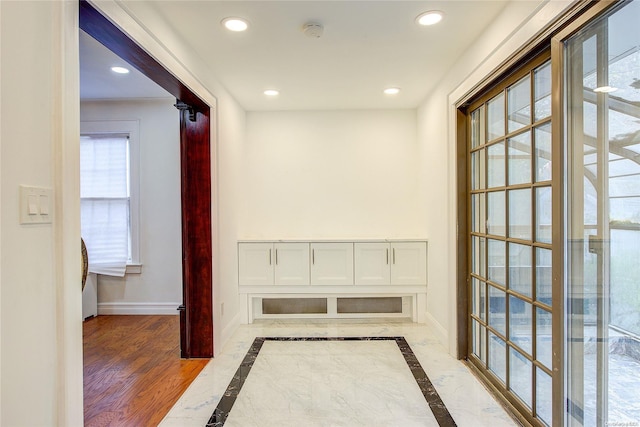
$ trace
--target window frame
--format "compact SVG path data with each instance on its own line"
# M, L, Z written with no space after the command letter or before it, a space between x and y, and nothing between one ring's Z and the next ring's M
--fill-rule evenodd
M140 155L139 120L100 120L96 121L81 121L80 126L80 136L100 134L127 134L129 137L129 170L130 186L129 190L130 194L129 203L130 215L131 259L127 261L126 274L140 274L142 265L140 255Z
M556 107L552 114L552 123L556 130L552 135L552 150L553 176L564 177L565 172L564 131L566 113L563 109L565 92L564 72L566 65L564 59L564 41L584 26L621 2L616 0L596 2L581 0L575 2L520 48L455 101L455 133L456 189L458 194L456 206L457 243L456 248L457 259L456 264L457 329L458 359L465 359L471 344L468 332L472 326L466 319L472 303L467 292L470 285L467 281L469 259L467 252L469 244L465 239L471 225L466 223L469 208L466 197L468 172L466 165L466 144L469 137L465 112L473 100L490 91L511 75L514 69L531 59L543 48L551 47L552 103ZM567 190L561 182L553 187L553 205L563 207L552 212L552 222L557 225L553 233L553 245L561 245L553 254L553 309L560 312L562 321L554 321L552 327L554 352L553 357L553 370L555 375L552 385L553 396L561 396L552 400L552 425L566 425L566 403L565 328L565 270L564 261L567 250L564 243L566 221L564 203ZM510 401L503 397L491 383L483 382L501 402L511 409L513 415L524 424L529 426L532 422L516 411Z
M502 284L491 277L489 271L489 246L485 246L483 262L486 266L484 276L473 272L472 237L464 244L467 249L465 270L470 278L469 285L475 278L480 286L487 286L484 295L484 320L473 312L472 295L469 289L466 299L468 317L466 362L484 378L484 383L497 393L516 411L515 415L526 425L542 425L542 421L535 415L538 411L536 388L537 372L543 372L553 379L554 373L552 366L545 365L537 355L537 314L539 309L552 316L555 323L558 318L556 304L550 305L538 299L536 293L536 249L555 250L551 242L540 241L536 235L535 194L536 189L551 189L554 194L557 190L557 178L537 180L534 169L536 138L533 133L542 126L553 125L553 112L540 119L534 116L534 72L551 64L551 50L547 47L522 60L517 69L470 102L462 112L469 118L459 125L465 126L464 133L467 137L458 147L459 151L465 150L465 180L464 187L466 195L464 217L466 235L486 240L482 245L488 245L488 241L503 242L502 253L504 259L501 263L505 268ZM503 193L504 230L500 233L493 232L488 227L483 231L475 231L473 225L471 196L475 194L486 194L484 220L489 220L489 195L493 193ZM531 295L526 295L511 286L509 275L509 249L513 245L531 247ZM529 182L511 183L507 174L510 157L509 150L509 140L525 134L531 134L529 159L531 163ZM528 78L531 115L528 125L515 130L508 130L509 113L507 108L508 90ZM529 237L513 236L509 230L510 216L508 200L510 191L516 191L530 188L529 199L531 203L529 223L531 233ZM503 135L492 138L488 136L477 146L471 146L471 114L483 107L481 131L488 133L487 105L500 96ZM531 328L530 332L531 346L528 350L511 338L510 323L510 313L516 313L509 307L515 297L530 305ZM514 386L511 351L530 362L530 382L529 401L519 395ZM492 185L488 182L489 156L486 149L502 144L502 166L504 174L504 182ZM489 347L491 334L505 343L499 351L504 357L503 375L491 368ZM492 290L502 294L505 319L501 329L491 323L491 294ZM473 188L471 181L473 177L471 162L472 153L476 153L485 151L486 158L480 181L484 183L479 188ZM484 361L474 354L473 327L485 327L483 333L487 335L480 340Z

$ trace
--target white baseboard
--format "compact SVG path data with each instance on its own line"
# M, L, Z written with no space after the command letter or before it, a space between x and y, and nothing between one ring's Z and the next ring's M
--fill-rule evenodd
M435 334L438 340L445 348L449 349L449 339L447 331L433 316L431 313L427 312L426 315L426 323L428 327L430 327Z
M121 303L98 303L98 315L179 315L177 309L180 303L127 303L123 302Z

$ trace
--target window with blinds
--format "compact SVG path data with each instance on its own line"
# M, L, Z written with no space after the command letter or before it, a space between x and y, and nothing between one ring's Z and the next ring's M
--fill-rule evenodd
M101 274L123 276L126 270L126 264L132 262L131 201L130 139L128 132L119 134L85 134L81 136L80 145L81 215L81 232L89 254L89 271Z

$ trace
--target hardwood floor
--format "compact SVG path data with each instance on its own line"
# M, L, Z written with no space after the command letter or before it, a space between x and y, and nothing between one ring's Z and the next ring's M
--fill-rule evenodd
M179 348L179 316L100 316L85 321L83 326L84 348L84 418L86 427L123 426L156 426L208 362L208 359L197 359L181 360Z

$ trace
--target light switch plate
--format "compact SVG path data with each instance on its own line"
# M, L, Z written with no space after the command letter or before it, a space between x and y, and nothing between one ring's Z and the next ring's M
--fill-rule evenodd
M51 188L35 187L20 185L20 224L47 224L52 222L51 214L52 192Z

